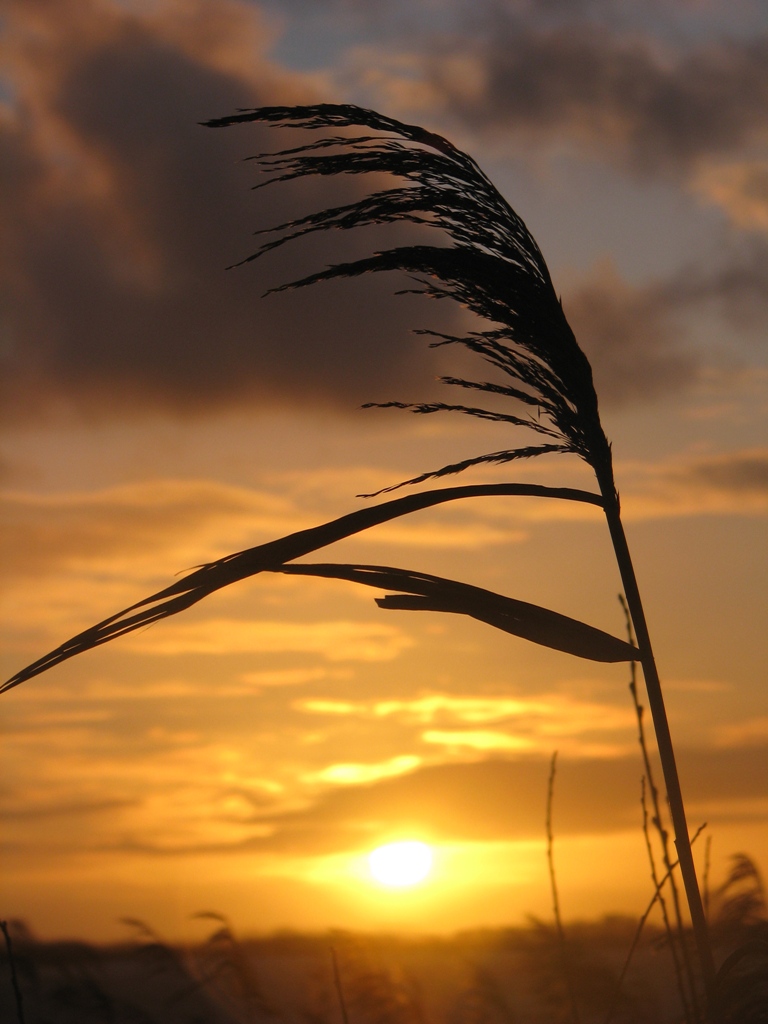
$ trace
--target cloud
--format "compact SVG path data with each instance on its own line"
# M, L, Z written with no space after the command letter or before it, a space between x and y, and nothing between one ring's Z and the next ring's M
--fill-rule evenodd
M632 286L623 280L609 261L595 268L591 277L572 290L564 299L564 309L578 340L593 365L596 389L603 405L618 406L647 401L679 390L695 382L699 371L699 360L689 351L682 350L678 342L681 326L676 316L680 303L673 300L665 283L653 283L643 286Z
M273 687L299 687L321 681L339 681L351 678L351 668L312 667L304 668L251 671L238 674L233 682L218 679L214 689L208 679L192 680L176 677L142 680L138 687L134 681L125 682L114 678L85 678L81 676L64 685L48 684L44 690L29 688L26 700L32 704L39 701L47 705L58 700L70 704L73 700L108 704L130 702L136 705L142 701L161 702L198 699L218 701L226 697L251 697ZM35 712L34 725L48 718ZM72 716L81 716L81 712L72 712Z
M34 575L59 572L63 567L108 566L116 574L136 565L141 560L151 563L160 550L181 563L171 566L176 570L191 558L195 563L221 555L248 539L252 545L310 525L310 520L295 509L292 502L274 493L229 485L213 481L164 479L119 486L98 491L49 494L0 491L0 506L4 523L2 555L6 575Z
M267 820L275 831L249 845L266 850L302 851L306 855L360 847L386 832L413 829L437 842L542 839L549 759L523 755L511 760L495 759L466 763L425 765L408 774L360 786L336 787L323 794L313 805L299 811L259 819L262 826ZM557 780L557 833L562 836L599 834L640 828L640 776L643 772L637 754L632 756L561 759ZM768 797L768 780L759 767L766 755L765 744L749 748L679 752L679 763L687 800L697 814L709 814L710 825L714 827L730 801L742 801L750 813Z
M589 749L591 727L607 741L610 715L626 737L627 711L592 701L562 700L549 716L510 707L510 698L430 694L403 701L315 701L316 711L338 714L345 735L359 740L339 747L341 731L306 744L307 728L273 703L242 702L226 713L218 686L210 687L203 731L190 712L195 692L168 692L168 709L142 705L141 700L94 707L90 701L109 699L90 688L51 693L16 708L7 728L6 755L21 768L2 796L0 811L13 817L17 843L34 850L138 850L165 855L201 852L250 853L254 858L289 853L306 856L363 849L385 834L412 830L437 843L543 840L549 755L554 747L561 751L556 790L556 834L565 837L635 830L641 843L639 798L642 767L634 738L631 751L613 749L606 741ZM765 721L744 723L722 730L716 749L678 750L678 761L693 828L703 819L713 827L731 817L765 819L768 794ZM416 727L417 746L401 737L378 744L354 716L397 718ZM504 737L534 738L536 748L512 747ZM583 749L570 752L569 737L578 736ZM520 705L537 705L551 699L541 695ZM134 683L135 698L141 698L142 683Z
M768 716L762 716L743 722L720 727L717 731L715 741L717 746L726 748L746 746L763 745L768 741Z
M693 187L702 198L721 207L736 225L751 231L768 232L768 163L764 161L746 160L735 163L719 163L702 167L694 179Z
M759 328L758 336L762 341L768 308L768 240L762 237L754 237L740 247L727 252L714 268L706 269L701 265L693 264L685 267L665 281L659 281L657 288L659 300L669 308L682 310L693 309L714 310L724 317L725 321L742 331Z
M712 268L693 261L668 276L633 285L620 276L610 259L595 265L589 274L564 293L563 307L580 344L593 366L596 390L604 407L622 407L644 403L686 390L700 382L706 373L703 354L695 348L696 323L690 319L691 314L715 315L731 328L762 337L768 311L768 241L757 238L726 251Z
M732 454L701 458L691 462L681 472L682 479L686 478L695 486L721 493L725 492L744 498L752 496L763 499L768 499L768 449L755 449Z
M414 547L420 550L427 548L454 548L464 551L472 551L494 545L520 543L526 540L529 535L524 531L476 521L464 524L443 522L438 525L426 523L416 525L408 523L387 524L376 532L376 541L381 543Z
M239 548L252 546L319 524L329 513L310 510L318 495L311 493L287 493L279 478L267 487L240 487L211 480L165 478L98 490L38 494L0 489L0 515L4 524L0 549L6 578L56 576L63 570L147 578L165 567L171 572L217 558ZM386 546L472 550L500 544L518 543L528 536L521 529L483 521L481 509L461 508L451 522L422 516L418 522L387 524L374 532L375 543Z
M385 624L338 621L313 622L257 621L216 618L196 623L171 622L161 629L135 633L126 642L126 648L153 655L203 654L208 655L287 652L318 654L332 661L387 661L395 658L415 642L397 627Z
M2 280L2 416L21 421L54 413L123 417L148 408L190 414L239 404L260 407L308 401L348 409L367 399L388 398L390 388L428 362L424 346L410 336L414 300L391 301L398 282L384 279L261 299L265 287L330 261L327 240L308 241L299 252L286 249L264 264L226 272L223 268L249 252L252 232L338 198L339 189L308 181L301 189L249 192L255 169L240 158L289 140L251 128L210 131L197 122L250 105L317 100L316 79L283 69L266 56L273 34L256 6L241 0L201 0L133 7L101 0L24 3L18 0L6 6L6 31L11 41L7 75L14 93L0 121L4 171L0 273ZM347 200L363 186L346 180L342 186ZM345 256L336 240L332 258Z
M478 16L464 34L438 44L424 58L425 78L434 96L446 112L478 131L497 137L514 132L539 141L566 140L590 155L597 153L627 169L645 176L688 176L698 162L764 138L768 107L768 35L700 43L675 51L640 33L620 34L586 19L545 28L504 14L495 6L492 13ZM453 74L451 58L474 63L474 73L467 76Z
M331 677L336 678L346 678L346 670L332 673L324 668L303 668L299 669L284 669L280 670L247 672L239 675L238 679L243 684L240 688L236 685L229 688L230 693L236 690L241 693L257 692L266 687L300 686Z
M549 698L542 698L534 701L527 699L485 696L481 697L466 697L447 694L430 694L410 699L378 701L372 704L369 712L376 717L389 717L393 716L418 723L430 723L443 716L468 723L485 723L520 717L532 714L546 714L551 708Z
M427 730L422 734L423 742L447 747L453 749L468 748L480 751L525 751L534 749L537 745L533 740L518 736L512 736L506 733L488 730Z
M3 525L0 554L8 587L2 615L16 646L36 646L72 633L162 586L178 571L319 522L325 515L299 510L295 498L258 488L242 488L215 482L171 479L122 486L91 493L37 494L0 492ZM624 515L634 520L713 515L758 516L768 510L768 449L755 447L722 453L690 454L655 463L627 462L620 466ZM412 546L426 535L430 547L469 549L521 539L519 524L568 517L593 521L596 513L586 506L540 501L521 502L516 511L516 523L510 528L506 504L490 500L461 512L461 518L447 523L440 519L370 534L365 561L370 561L370 544ZM267 641L245 636L242 624L210 626L212 633L204 635L181 619L147 635L146 645L156 650L219 649L234 643L244 650ZM268 603L295 591L312 596L333 587L368 605L373 595L366 589L309 580L288 580L267 575L259 578L258 589ZM358 637L359 643L389 644L383 632L379 639ZM255 680L236 685L273 685Z
M623 516L628 520L655 519L713 515L742 517L761 516L768 510L768 447L750 447L721 452L686 452L657 461L618 460L617 477L620 483ZM519 521L531 523L562 520L597 522L589 507L564 502L532 501L519 504L515 514ZM736 411L729 403L726 408L729 416L735 415L739 401L748 402L765 390L765 380L760 372L735 381L739 389ZM707 414L723 409L722 404L712 405L721 395L719 382L702 375L703 391L707 404L704 409ZM489 517L506 515L504 505L489 501L484 510ZM727 394L733 394L734 382L727 374ZM518 472L526 480L524 469Z
M642 467L636 465L627 467L628 486L624 495L623 505L627 518L636 519L694 515L760 515L768 511L768 448L755 448L721 454L712 454L673 459L664 463Z
M575 700L562 693L543 694L535 698L492 696L462 696L446 693L429 693L411 698L384 700L343 700L313 697L294 701L294 708L310 715L323 715L337 718L390 719L407 726L416 726L413 736L414 741L444 748L451 757L460 756L466 751L487 752L548 752L556 741L559 750L572 757L616 757L628 749L628 738L636 729L634 711L591 700ZM614 738L596 740L595 733L604 737L611 732Z
M634 711L595 701L575 700L561 694L543 694L534 699L488 696L470 697L433 693L409 699L377 701L351 701L310 698L294 702L295 708L306 713L344 718L393 719L407 726L415 726L414 735L415 742L445 748L443 755L462 756L467 749L480 752L549 752L554 744L571 757L616 757L627 749L627 737L635 725ZM603 734L598 742L594 734Z
M36 493L0 490L0 552L7 591L3 597L3 619L16 647L58 640L168 584L176 574L229 553L263 543L333 518L326 509L312 511L302 497L313 503L316 495L285 495L279 480L271 483L272 489L239 487L209 480L177 480L172 478L146 481L90 492ZM391 562L391 548L433 548L469 550L520 541L527 534L504 523L486 522L469 508L453 521L421 517L421 522L377 530L364 540L368 562L372 542L387 552L373 560ZM292 578L267 573L260 575L256 586L265 603L284 603L297 591L310 596L331 589L372 606L372 592L342 583ZM290 677L275 677L274 682L256 677L236 684L243 690L290 682ZM186 644L181 634L168 633L167 645ZM220 640L192 638L190 644L216 646Z
M415 397L430 398L437 357L409 333L414 326L456 328L462 314L451 304L428 304L411 296L392 299L399 282L387 274L262 299L265 288L370 246L372 235L311 239L228 273L222 269L251 250L251 231L368 191L369 183L351 179L251 192L255 171L241 157L290 142L268 129L209 131L196 122L247 105L331 99L327 77L288 71L269 56L276 30L257 5L241 0L199 0L132 7L98 0L7 4L8 78L14 94L0 115L4 176L0 249L0 417L16 422L51 416L126 417L154 409L181 416L239 406L261 408L311 403L349 411L367 399L411 398L411 380L420 380ZM401 60L429 80L430 99L481 132L522 131L540 140L567 138L645 173L703 167L696 188L720 203L748 214L759 200L760 167L708 177L704 162L760 134L768 101L764 39L725 42L663 57L644 37L628 39L585 25L539 29L503 18L474 26L472 39ZM735 321L749 308L764 312L765 264L758 252L718 277L695 275L682 289L663 282L634 289L606 271L573 292L566 305L595 365L602 399L617 404L651 398L694 381L698 368L691 354L674 345L677 311L717 295ZM386 243L413 237L409 228L393 226Z
M381 763L336 763L318 771L304 775L304 781L313 784L354 785L367 784L385 778L402 775L412 771L419 766L421 759L413 755L397 755Z
M392 295L398 284L383 276L261 300L265 287L344 256L348 239L313 238L275 253L268 261L224 273L223 267L249 251L251 230L280 222L301 210L360 195L367 183L350 180L329 188L321 183L250 193L254 166L237 162L247 154L281 145L282 137L261 129L205 131L196 122L246 105L319 99L320 78L285 70L267 55L276 32L257 6L240 0L200 0L132 8L101 0L49 2L34 7L17 1L8 5L10 47L9 76L15 93L0 119L0 144L4 152L3 237L0 247L4 318L0 325L1 415L13 421L58 414L125 417L150 408L189 415L239 405L258 408L310 402L350 410L364 400L398 397L411 378L420 377L419 397L428 397L435 361L409 332L416 325L446 326L457 310ZM703 146L726 148L746 139L762 124L759 64L762 42L722 44L665 61L643 40L628 41L593 28L538 29L503 20L490 31L480 31L461 57L474 74L446 75L453 55L443 52L427 65L433 88L449 108L481 130L520 128L541 136L573 136L650 168L693 159ZM618 403L649 398L692 381L697 368L691 356L671 345L676 328L672 295L661 286L634 289L605 273L570 296L567 306L595 366L603 400ZM744 271L738 286L732 273L727 288L764 294L764 274L750 284ZM736 101L754 78L750 104ZM705 176L699 189L718 191Z
M364 701L342 701L309 699L298 701L295 706L299 709L311 713L397 719L406 723L422 725L438 722L457 722L473 725L504 722L515 724L537 722L537 730L546 735L563 735L585 731L623 728L633 723L633 712L628 709L617 709L614 705L575 700L559 693L538 695L535 699L502 696L463 696L441 693L429 693L412 698Z

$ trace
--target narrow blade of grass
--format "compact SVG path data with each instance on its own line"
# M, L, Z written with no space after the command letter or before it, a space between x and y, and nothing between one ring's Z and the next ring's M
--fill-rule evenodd
M434 611L464 614L511 634L541 645L586 659L603 662L633 661L639 657L637 649L626 642L587 624L543 607L504 596L487 590L444 578L397 568L371 565L335 564L287 564L275 571L293 575L306 575L347 580L376 588L402 591L376 600L379 607L386 609Z
M283 564L373 527L410 513L450 501L470 497L510 495L545 497L584 502L603 507L603 499L593 492L525 484L499 484L442 488L409 495L351 513L329 522L225 557L202 566L166 588L126 608L80 633L20 671L0 686L0 692L4 692L75 656L123 635L185 610L220 589L264 571L277 571Z

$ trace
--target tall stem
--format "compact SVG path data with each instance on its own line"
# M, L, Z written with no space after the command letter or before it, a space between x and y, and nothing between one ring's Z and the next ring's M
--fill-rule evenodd
M679 779L663 696L633 565L620 516L618 498L613 487L602 486L605 513L627 602L635 631L668 799L675 836L675 844L688 904L708 1003L713 1006L715 972L712 952L694 863Z

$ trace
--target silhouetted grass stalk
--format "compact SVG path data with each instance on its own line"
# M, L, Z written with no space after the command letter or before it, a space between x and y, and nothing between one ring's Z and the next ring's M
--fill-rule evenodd
M332 962L332 966L334 985L339 1002L342 1019L342 1024L350 1024L343 988L338 961L338 959L335 947L332 944L330 948Z
M712 838L710 834L707 838L705 846L705 852L703 876L702 880L703 896L703 906L705 917L709 923L710 886L711 848Z
M605 512L628 606L637 640L660 759L675 836L675 844L693 928L707 999L711 1003L714 997L715 968L701 896L696 875L682 794L664 700L643 607L620 515L618 495L607 495L601 484Z
M682 922L678 912L677 921L677 932L673 929L663 892L663 884L668 879L671 886L674 885L674 872L671 864L665 862L667 868L663 881L659 879L651 839L647 802L646 777L642 776L641 784L642 827L653 881L659 904L674 968L676 981L685 1019L688 1024L697 1024L700 1018L695 991L695 982L691 970L690 961L686 954L685 937ZM681 956L685 967L685 976L681 962Z
M554 835L552 823L552 817L556 768L557 750L552 754L547 792L546 815L547 858L555 924L562 969L568 993L571 1010L571 1014L574 1024L580 1024L580 1017L573 983L572 972L565 934L560 911L559 899L554 860Z
M19 1024L25 1024L25 1020L21 990L19 985L12 942L7 922L4 920L0 920L0 930L3 934L6 947L16 1010Z
M661 900L663 887L668 880L672 878L674 870L679 866L679 862L675 860L667 869L656 885L654 893L639 921L623 966L617 981L611 1006L604 1024L610 1024L618 1004L623 983L638 945L645 926L656 903ZM706 826L702 825L697 830L691 840L692 846Z
M643 820L643 829L653 882L658 895L663 921L667 935L682 1003L686 1014L686 1020L691 1020L689 1002L694 1005L695 1021L700 1018L696 993L696 985L689 956L677 885L669 850L669 836L664 824L659 797L645 736L644 719L644 710L639 701L637 689L636 664L632 662L630 668L630 682L629 687L638 724L638 736L645 772L642 781L641 803ZM660 840L663 861L672 894L676 925L676 933L672 927L658 874L650 835L646 797L646 782L650 794L653 811L653 821ZM630 612L623 594L619 594L619 600L625 614L628 639L632 644L635 640ZM681 957L684 965L687 988L682 973ZM681 950L678 956L678 944Z

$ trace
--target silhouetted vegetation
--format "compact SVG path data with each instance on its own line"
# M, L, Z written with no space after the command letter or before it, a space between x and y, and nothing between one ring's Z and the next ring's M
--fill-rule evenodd
M117 946L93 947L80 942L40 942L19 922L10 923L27 1024L342 1024L341 998L350 1024L571 1024L572 999L563 978L558 933L548 924L532 919L529 927L479 930L444 938L383 935L278 933L262 938L239 939L227 920L208 913L215 926L207 940L195 946L174 946L140 921L127 921L132 938ZM631 918L615 917L569 927L569 954L572 959L574 991L583 1024L672 1024L679 1019L675 977L666 954L664 930L652 925L647 929L616 1003L615 994L624 954L636 926ZM0 1021L12 1023L17 1019L6 957L0 967ZM732 987L755 972L756 952L752 951L731 968ZM730 1016L727 1023L753 1019Z
M441 136L357 106L320 104L315 106L258 108L208 122L213 128L257 122L324 133L312 142L254 157L273 184L311 176L359 175L394 176L399 181L362 199L284 223L244 264L312 232L402 222L441 232L441 245L405 245L314 273L275 290L383 271L405 271L414 281L416 291L435 299L450 299L471 310L482 327L461 337L425 331L434 346L455 346L472 352L498 379L440 378L446 385L512 406L487 408L456 403L375 403L424 415L448 412L478 417L537 435L538 444L517 444L435 469L376 493L438 479L478 466L499 465L551 454L574 454L593 469L597 492L514 483L442 488L395 499L212 562L78 635L13 676L2 689L11 688L77 654L183 610L225 586L264 571L340 579L393 592L376 600L383 609L442 611L463 614L536 643L588 659L642 665L679 862L673 860L647 752L634 676L631 685L639 722L646 783L643 800L646 840L654 827L662 846L660 865L648 840L654 902L660 901L665 924L663 942L671 949L676 984L686 1024L697 1024L719 1013L724 1021L757 1021L765 1005L765 894L748 857L736 860L729 880L717 895L713 932L721 947L738 937L739 950L727 957L716 980L708 926L698 885L660 681L621 518L610 447L601 423L591 369L569 326L538 246L523 222L472 159ZM547 609L442 577L390 566L296 562L298 558L377 525L443 502L490 495L535 496L590 503L604 511L624 589L629 633L627 641ZM519 981L520 992L510 992L481 957L447 1018L451 1021L663 1021L667 985L634 995L620 984L631 967L596 954L596 936L564 937L552 867L556 931L540 925L508 945L528 966L509 975ZM340 958L334 976L336 1002L315 1004L301 1011L316 1024L349 1014L350 1024L405 1024L427 1020L418 987L333 946ZM191 985L185 998L205 998L225 981L231 1007L218 993L215 1012L240 1021L283 1017L265 997L226 922L222 923L205 950L205 971L154 940L146 947L171 974ZM106 1003L103 984L83 961L81 1021ZM126 997L116 996L114 1019L153 1019ZM693 927L684 926L675 880L679 868ZM636 958L648 945L637 928L627 938ZM59 979L58 1000L76 998ZM35 963L27 943L18 963ZM689 947L692 934L699 967L695 972ZM673 911L668 913L664 886L671 890ZM48 970L41 993L51 984Z

